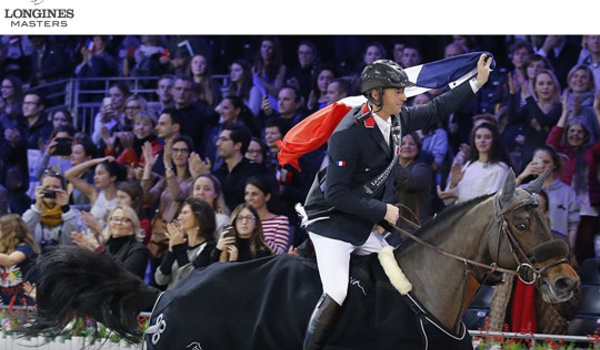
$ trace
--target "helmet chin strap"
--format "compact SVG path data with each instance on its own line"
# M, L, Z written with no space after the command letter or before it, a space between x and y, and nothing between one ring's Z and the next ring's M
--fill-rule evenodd
M378 92L379 100L379 101L374 98L371 94L372 90L367 93L366 95L369 106L369 111L355 118L356 121L360 122L366 119L372 115L374 113L376 113L382 110L383 100L382 102L381 98L383 95L383 90L382 86L377 88L373 88ZM378 109L373 111L372 106L378 107Z

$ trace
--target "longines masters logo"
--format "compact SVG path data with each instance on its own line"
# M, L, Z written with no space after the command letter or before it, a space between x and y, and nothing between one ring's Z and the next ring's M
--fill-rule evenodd
M22 0L23 8L4 8L4 19L8 20L10 24L10 27L19 28L64 28L68 26L69 20L74 18L76 12L71 8L42 8L39 6L53 0Z

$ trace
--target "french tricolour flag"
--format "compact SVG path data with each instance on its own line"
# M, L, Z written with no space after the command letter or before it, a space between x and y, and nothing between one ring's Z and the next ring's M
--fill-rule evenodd
M363 96L351 96L343 99L333 104L326 106L303 120L286 133L284 139L276 142L279 149L278 158L280 165L289 164L299 170L298 158L307 153L315 150L325 143L341 120L352 108L364 104L367 99ZM489 57L493 57L489 52L478 52L460 55L445 59L404 69L410 81L414 82L416 86L405 89L405 94L409 98L433 89L454 88L476 75L477 71L477 64L482 53L486 53ZM491 69L495 68L495 62L492 62Z

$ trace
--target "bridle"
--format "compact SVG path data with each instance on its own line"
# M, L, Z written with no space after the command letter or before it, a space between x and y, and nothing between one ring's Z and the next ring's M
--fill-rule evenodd
M514 202L504 208L500 209L499 196L500 191L493 197L495 210L496 219L501 221L498 237L498 249L495 260L498 261L500 253L500 241L503 235L507 238L510 250L517 264L517 269L510 269L499 267L495 262L491 264L486 264L451 253L424 240L400 228L395 225L391 225L395 230L408 237L421 245L429 248L435 251L439 254L463 262L465 266L472 265L488 269L490 273L499 272L518 277L524 283L530 285L534 284L541 276L544 272L553 267L565 263L569 263L569 260L565 258L555 261L539 269L535 267L531 259L527 255L510 229L505 214L527 205L536 205L533 198ZM527 280L523 275L531 276Z

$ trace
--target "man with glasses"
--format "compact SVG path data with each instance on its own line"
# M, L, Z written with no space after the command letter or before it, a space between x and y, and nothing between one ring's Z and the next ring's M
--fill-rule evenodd
M244 192L246 180L252 176L264 174L264 169L261 165L251 162L244 156L249 146L251 138L251 134L245 127L236 125L226 124L223 128L216 143L219 157L223 159L223 164L212 172L219 180L223 189L223 193L226 204L231 211L238 205L244 202Z

